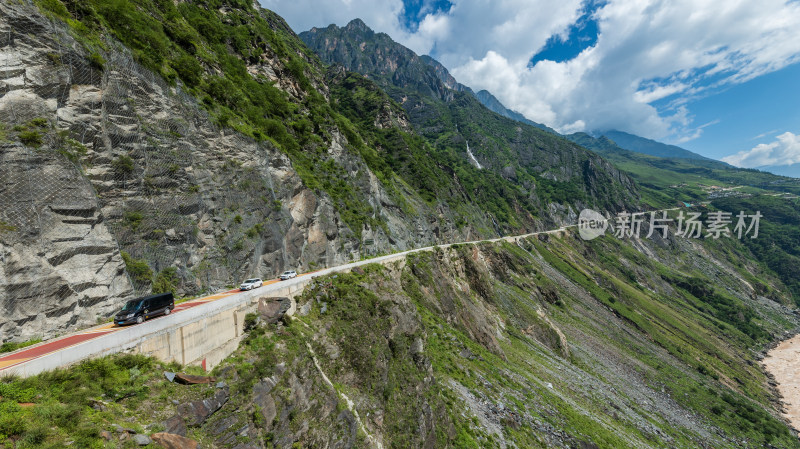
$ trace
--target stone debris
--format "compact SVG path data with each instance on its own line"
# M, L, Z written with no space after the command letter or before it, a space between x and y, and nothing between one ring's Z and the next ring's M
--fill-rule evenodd
M207 384L212 383L216 381L216 377L191 375L182 373L176 373L175 376L175 380L179 383L188 385L203 384Z
M166 449L199 449L200 446L198 442L189 438L179 435L163 432L151 434L151 438L153 442Z
M133 439L136 444L140 446L146 446L152 443L152 441L150 437L146 435L142 434L137 434L133 436Z
M210 416L221 408L229 400L229 389L225 388L217 391L215 395L207 399L194 401L186 403L180 404L177 411L180 416L191 426L202 425Z
M291 302L290 298L284 297L272 297L268 298L259 298L258 311L260 317L268 324L274 324L282 319L291 306Z
M182 436L186 436L188 430L186 424L184 420L180 415L177 414L164 421L165 432Z

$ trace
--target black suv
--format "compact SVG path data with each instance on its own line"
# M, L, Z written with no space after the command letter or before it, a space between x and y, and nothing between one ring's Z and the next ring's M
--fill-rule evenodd
M121 325L135 323L139 324L143 322L147 319L160 314L168 315L174 308L174 297L172 293L168 292L144 297L128 301L125 305L114 317L114 324Z

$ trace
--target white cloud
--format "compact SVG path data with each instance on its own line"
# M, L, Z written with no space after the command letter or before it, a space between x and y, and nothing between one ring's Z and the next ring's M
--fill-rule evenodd
M534 44L526 55L496 47L491 59L506 58L503 69L515 73L514 83L499 83L476 71L489 57L480 55L452 70L457 79L477 89L487 88L508 106L521 112L533 120L545 123L561 131L570 131L582 119L587 130L617 128L655 138L670 136L685 142L700 135L702 128L691 128L691 122L679 108L690 98L700 95L708 89L740 83L798 61L800 52L800 4L774 0L760 2L683 0L666 2L630 0L611 0L594 14L601 28L597 43L571 60L557 63L542 61L530 68L526 63L538 48ZM668 109L659 110L650 103L676 95L680 98ZM504 73L502 80L513 78Z
M424 7L419 28L411 32L402 26L398 17L403 11L403 0L261 0L264 6L276 10L298 31L334 23L341 25L358 16L376 31L383 31L420 54L435 50L435 55L459 81L477 90L487 89L508 107L564 132L616 128L650 137L685 141L700 135L702 128L693 126L684 105L713 90L740 83L800 61L800 2L785 0L668 0L609 0L593 14L600 28L597 43L566 62L541 61L531 68L528 61L541 50L551 36L565 37L567 29L581 16L585 0L452 0L450 11L434 13Z
M786 132L776 137L777 140L770 143L760 144L749 150L740 152L722 159L723 161L735 166L740 167L752 168L766 166L773 166L790 165L800 162L800 135L796 135L790 132Z
M696 127L694 129L685 129L684 134L677 139L677 143L682 143L690 141L699 138L702 134L705 128L716 124L720 123L720 119L716 119ZM688 128L688 122L683 127Z

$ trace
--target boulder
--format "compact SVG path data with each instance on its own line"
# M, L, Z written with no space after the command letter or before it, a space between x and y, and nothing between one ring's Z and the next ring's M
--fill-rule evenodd
M197 441L175 434L160 432L151 435L151 439L157 444L166 449L199 449L199 444Z
M187 428L186 424L184 420L181 416L176 414L171 417L164 422L165 432L172 434L176 434L182 436L187 436Z
M267 298L259 298L258 312L262 319L269 324L274 324L281 320L291 306L291 299L286 297L271 297Z
M146 446L152 443L152 441L150 437L146 435L142 434L137 434L133 436L133 439L136 444L140 446Z
M198 425L202 425L211 415L217 411L226 403L229 398L229 388L219 389L215 395L209 398L185 403L179 405L177 411L180 416L191 426Z

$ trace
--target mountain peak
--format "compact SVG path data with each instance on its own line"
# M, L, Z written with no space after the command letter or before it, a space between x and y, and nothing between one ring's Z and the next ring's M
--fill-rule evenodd
M349 31L373 31L363 20L359 18L355 18L348 23L344 28Z
M354 19L342 28L331 26L326 29L300 33L299 37L327 63L338 63L344 65L347 69L367 75L385 88L391 86L410 89L425 96L448 100L453 98L453 89L464 90L446 71L442 65L437 65L442 73L437 73L437 67L424 60L411 50L396 42L384 33L375 33L361 19ZM441 79L449 80L449 84Z

